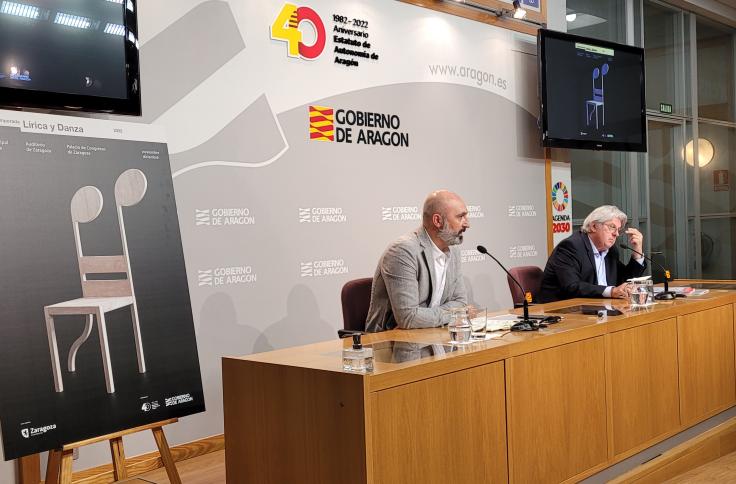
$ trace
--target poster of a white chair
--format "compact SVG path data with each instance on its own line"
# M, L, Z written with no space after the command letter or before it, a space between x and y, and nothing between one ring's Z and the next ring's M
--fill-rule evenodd
M67 367L69 372L75 372L77 352L90 336L95 319L97 326L107 393L114 393L115 389L106 324L105 313L129 306L138 362L138 371L145 374L146 368L135 293L129 258L123 208L135 206L144 198L147 187L147 180L143 172L137 169L129 169L122 173L115 183L114 193L123 254L102 256L88 256L84 254L79 225L91 222L99 216L103 207L103 195L97 187L85 186L78 189L71 199L70 208L83 297L48 305L44 309L56 393L62 392L64 388L55 328L54 315L82 315L86 317L86 324L82 333L69 349ZM90 274L104 275L125 273L125 279L89 278Z

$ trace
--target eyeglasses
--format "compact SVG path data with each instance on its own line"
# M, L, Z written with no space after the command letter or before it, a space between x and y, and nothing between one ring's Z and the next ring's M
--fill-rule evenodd
M609 231L610 232L614 234L619 235L625 232L625 227L623 226L619 228L612 224L601 223L601 225L605 226Z

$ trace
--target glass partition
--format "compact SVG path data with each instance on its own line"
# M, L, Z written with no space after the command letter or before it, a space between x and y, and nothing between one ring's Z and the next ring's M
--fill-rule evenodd
M730 28L700 18L697 22L697 67L698 117L726 121L734 121L734 30Z
M647 108L652 110L669 114L685 114L687 110L684 94L683 57L682 52L683 20L682 15L679 11L651 2L644 2L644 36ZM667 112L669 107L673 108L671 112Z

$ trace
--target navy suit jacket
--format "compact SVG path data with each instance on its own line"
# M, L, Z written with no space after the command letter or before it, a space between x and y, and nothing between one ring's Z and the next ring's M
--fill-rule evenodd
M610 248L605 258L607 285L598 285L595 261L590 240L587 234L582 232L577 232L558 244L550 256L547 262L537 300L542 303L579 297L584 298L603 297L603 291L609 286L618 286L630 278L642 276L646 268L646 263L642 265L632 258L626 266L620 261L618 249L615 245Z

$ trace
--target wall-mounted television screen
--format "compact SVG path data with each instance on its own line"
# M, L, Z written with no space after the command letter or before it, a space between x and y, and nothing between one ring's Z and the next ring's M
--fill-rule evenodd
M577 36L540 28L538 35L538 49L542 130L542 145L550 147L630 151L646 151L646 116L644 62L644 52L641 48Z
M141 115L137 20L137 0L0 0L0 107L24 107L48 109L76 110L134 115Z

